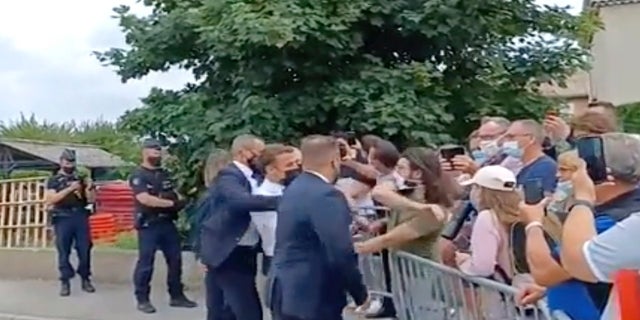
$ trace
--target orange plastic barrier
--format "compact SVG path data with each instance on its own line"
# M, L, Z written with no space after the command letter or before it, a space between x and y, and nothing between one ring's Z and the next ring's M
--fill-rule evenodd
M98 213L90 216L90 222L91 238L94 243L113 243L116 241L117 231L117 225L116 220L113 214L107 213Z
M96 193L96 213L109 213L114 215L116 221L117 231L129 231L133 229L134 225L134 199L133 192L127 183L115 182L111 182L98 186Z
M637 270L622 270L616 274L614 287L617 292L620 320L640 320L640 275Z

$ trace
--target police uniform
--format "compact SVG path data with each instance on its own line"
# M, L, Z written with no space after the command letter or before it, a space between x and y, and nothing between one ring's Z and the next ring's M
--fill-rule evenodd
M165 258L168 270L167 277L168 290L171 298L170 305L176 307L197 307L196 303L187 299L183 292L183 286L181 282L182 265L181 254L181 238L174 222L178 218L177 214L183 205L171 208L155 208L144 205L134 198L135 206L135 226L138 232L138 259L134 272L134 278L135 294L139 310L145 313L152 313L156 311L149 301L150 289L150 282L152 277L156 250L161 250ZM168 172L160 167L152 168L145 166L139 166L131 175L129 182L135 196L144 193L164 199L180 202L174 188L174 184ZM160 144L154 140L146 140L143 148L160 148Z
M89 218L90 213L87 207L88 203L85 189L86 185L82 185L81 189L69 193L61 200L53 204L49 211L54 229L56 250L58 255L58 268L62 285L60 296L66 296L70 294L69 280L76 274L69 260L72 247L75 243L78 259L77 274L82 278L82 290L89 292L95 292L94 288L90 281L91 271L91 250L92 246L90 233ZM74 171L64 172L65 167L47 181L46 189L57 193L66 189L73 183L77 181L84 182ZM75 152L66 149L61 156L61 160L75 163Z

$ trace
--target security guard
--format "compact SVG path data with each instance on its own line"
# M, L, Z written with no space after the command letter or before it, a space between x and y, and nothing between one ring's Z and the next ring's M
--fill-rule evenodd
M60 156L60 170L46 182L46 204L51 217L55 235L55 243L58 256L58 267L60 274L61 285L60 296L70 296L70 280L74 275L74 271L69 259L73 243L75 246L78 258L78 265L77 272L81 279L81 289L92 294L96 290L90 281L91 269L90 271L91 250L92 246L90 233L89 220L90 213L87 207L94 197L92 183L87 179L79 176L76 172L76 159L74 150L65 149Z
M132 174L129 182L135 195L135 225L138 232L138 260L134 272L134 284L138 310L144 313L153 313L157 311L151 303L149 298L151 281L156 251L160 249L163 253L168 267L167 280L170 297L170 306L175 307L193 308L198 305L184 295L181 279L182 268L181 251L181 239L174 222L179 211L184 208L186 202L176 193L173 183L168 173L161 166L161 145L158 140L148 139L143 142L143 162Z

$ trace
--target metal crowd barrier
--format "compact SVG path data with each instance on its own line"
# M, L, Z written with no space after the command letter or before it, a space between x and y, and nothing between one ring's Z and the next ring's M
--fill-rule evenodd
M368 289L369 293L373 300L381 301L384 298L393 298L393 294L388 289L386 278L387 272L385 272L384 259L388 259L387 253L377 252L372 254L358 255L358 264L363 276L363 280ZM356 216L355 225L361 224L356 219L364 220L365 223L370 223L378 219L388 217L389 209L385 207L371 206L361 206L354 209L353 214ZM354 237L355 242L365 241L379 235L365 231L359 230ZM359 311L365 312L364 309Z
M454 268L401 251L384 254L382 252L357 256L363 279L373 299L388 297L393 299L398 320L551 320L571 320L565 313L555 311L551 316L544 300L533 306L517 306L515 299L518 289L509 285L485 278L469 276ZM388 207L359 207L354 209L355 225L361 225L389 215ZM379 235L360 230L354 237L354 241L364 241ZM391 287L387 286L383 259L387 259L391 280ZM371 211L376 211L378 216L371 215Z
M553 319L549 314L546 307L541 303L534 307L529 308L517 306L515 300L516 288L488 279L468 276L457 270L438 263L403 252L392 252L391 257L392 283L395 306L399 320L508 320L519 319L548 320Z

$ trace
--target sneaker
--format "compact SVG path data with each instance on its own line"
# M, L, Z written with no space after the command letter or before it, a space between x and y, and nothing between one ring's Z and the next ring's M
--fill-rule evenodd
M93 293L97 290L95 288L92 284L90 280L91 279L82 279L81 286L82 290L88 293Z
M148 301L144 301L142 302L138 302L137 307L137 309L143 313L147 314L151 314L156 312L156 308Z
M70 295L70 285L69 281L62 281L61 284L61 286L59 294L62 297L66 297Z
M383 306L382 301L381 299L375 299L370 303L369 308L367 308L364 312L366 316L374 316L378 315L381 311Z
M193 308L197 307L197 303L188 299L186 296L182 295L174 298L171 298L169 305L172 307L187 308Z

